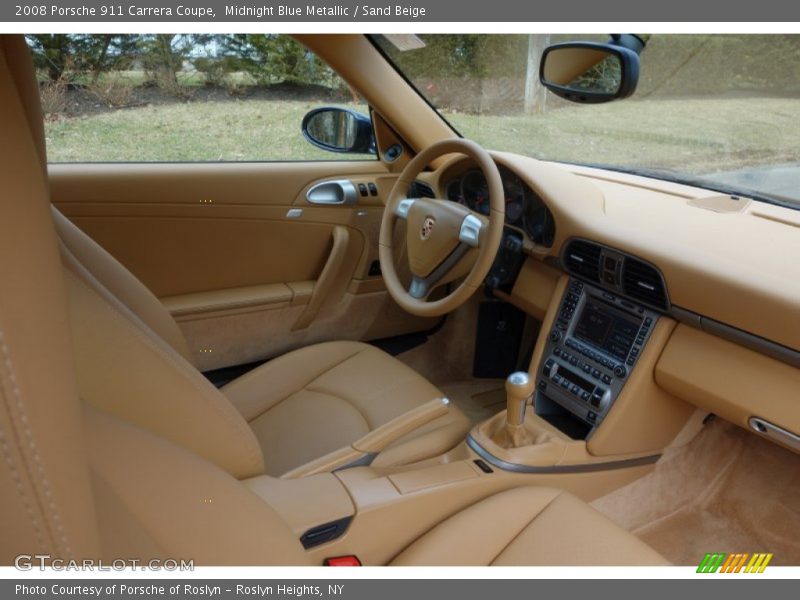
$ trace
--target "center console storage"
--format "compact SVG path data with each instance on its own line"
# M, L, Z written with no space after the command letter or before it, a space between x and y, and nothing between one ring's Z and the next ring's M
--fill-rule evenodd
M625 385L643 350L659 317L658 313L576 279L570 279L561 301L536 374L536 390L535 405L540 416L574 436L586 437L601 424ZM570 423L570 417L576 418L579 423Z

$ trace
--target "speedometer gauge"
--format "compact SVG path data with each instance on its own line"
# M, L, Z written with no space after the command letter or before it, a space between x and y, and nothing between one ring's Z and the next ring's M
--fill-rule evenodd
M505 213L505 221L510 224L515 224L519 221L523 214L524 210L523 204L518 200L510 200L507 198Z
M482 172L478 170L470 170L462 178L462 195L465 205L472 210L484 215L488 215L490 211L488 184Z
M502 170L501 174L503 178L503 182L505 199L505 219L508 224L514 225L518 225L525 211L526 199L526 195L525 188L520 180L512 173Z

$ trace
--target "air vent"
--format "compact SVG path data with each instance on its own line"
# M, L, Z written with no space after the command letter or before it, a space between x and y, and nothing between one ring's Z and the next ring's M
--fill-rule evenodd
M668 309L668 304L664 283L658 271L653 267L641 261L626 256L623 267L623 289L625 294L631 298L661 309Z
M410 186L408 193L408 197L413 198L435 198L436 196L432 186L418 180Z
M600 282L600 265L601 247L585 241L576 240L569 243L564 255L565 266L571 273L596 282Z

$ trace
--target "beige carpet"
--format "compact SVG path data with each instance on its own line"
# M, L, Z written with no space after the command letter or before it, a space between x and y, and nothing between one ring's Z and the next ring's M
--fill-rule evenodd
M642 539L676 565L697 565L707 552L774 552L773 565L800 565L800 456L719 419L708 425L687 446L668 450L653 472L637 481L593 502L593 506Z
M440 387L449 382L464 381L471 378L475 343L475 329L477 321L479 298L472 299L448 315L444 326L425 343L396 357L434 384Z

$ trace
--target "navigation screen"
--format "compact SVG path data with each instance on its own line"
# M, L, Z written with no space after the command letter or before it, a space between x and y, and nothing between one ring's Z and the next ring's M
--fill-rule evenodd
M642 320L625 313L592 298L587 298L586 303L575 327L573 335L578 339L605 351L619 360L625 360L635 339Z

